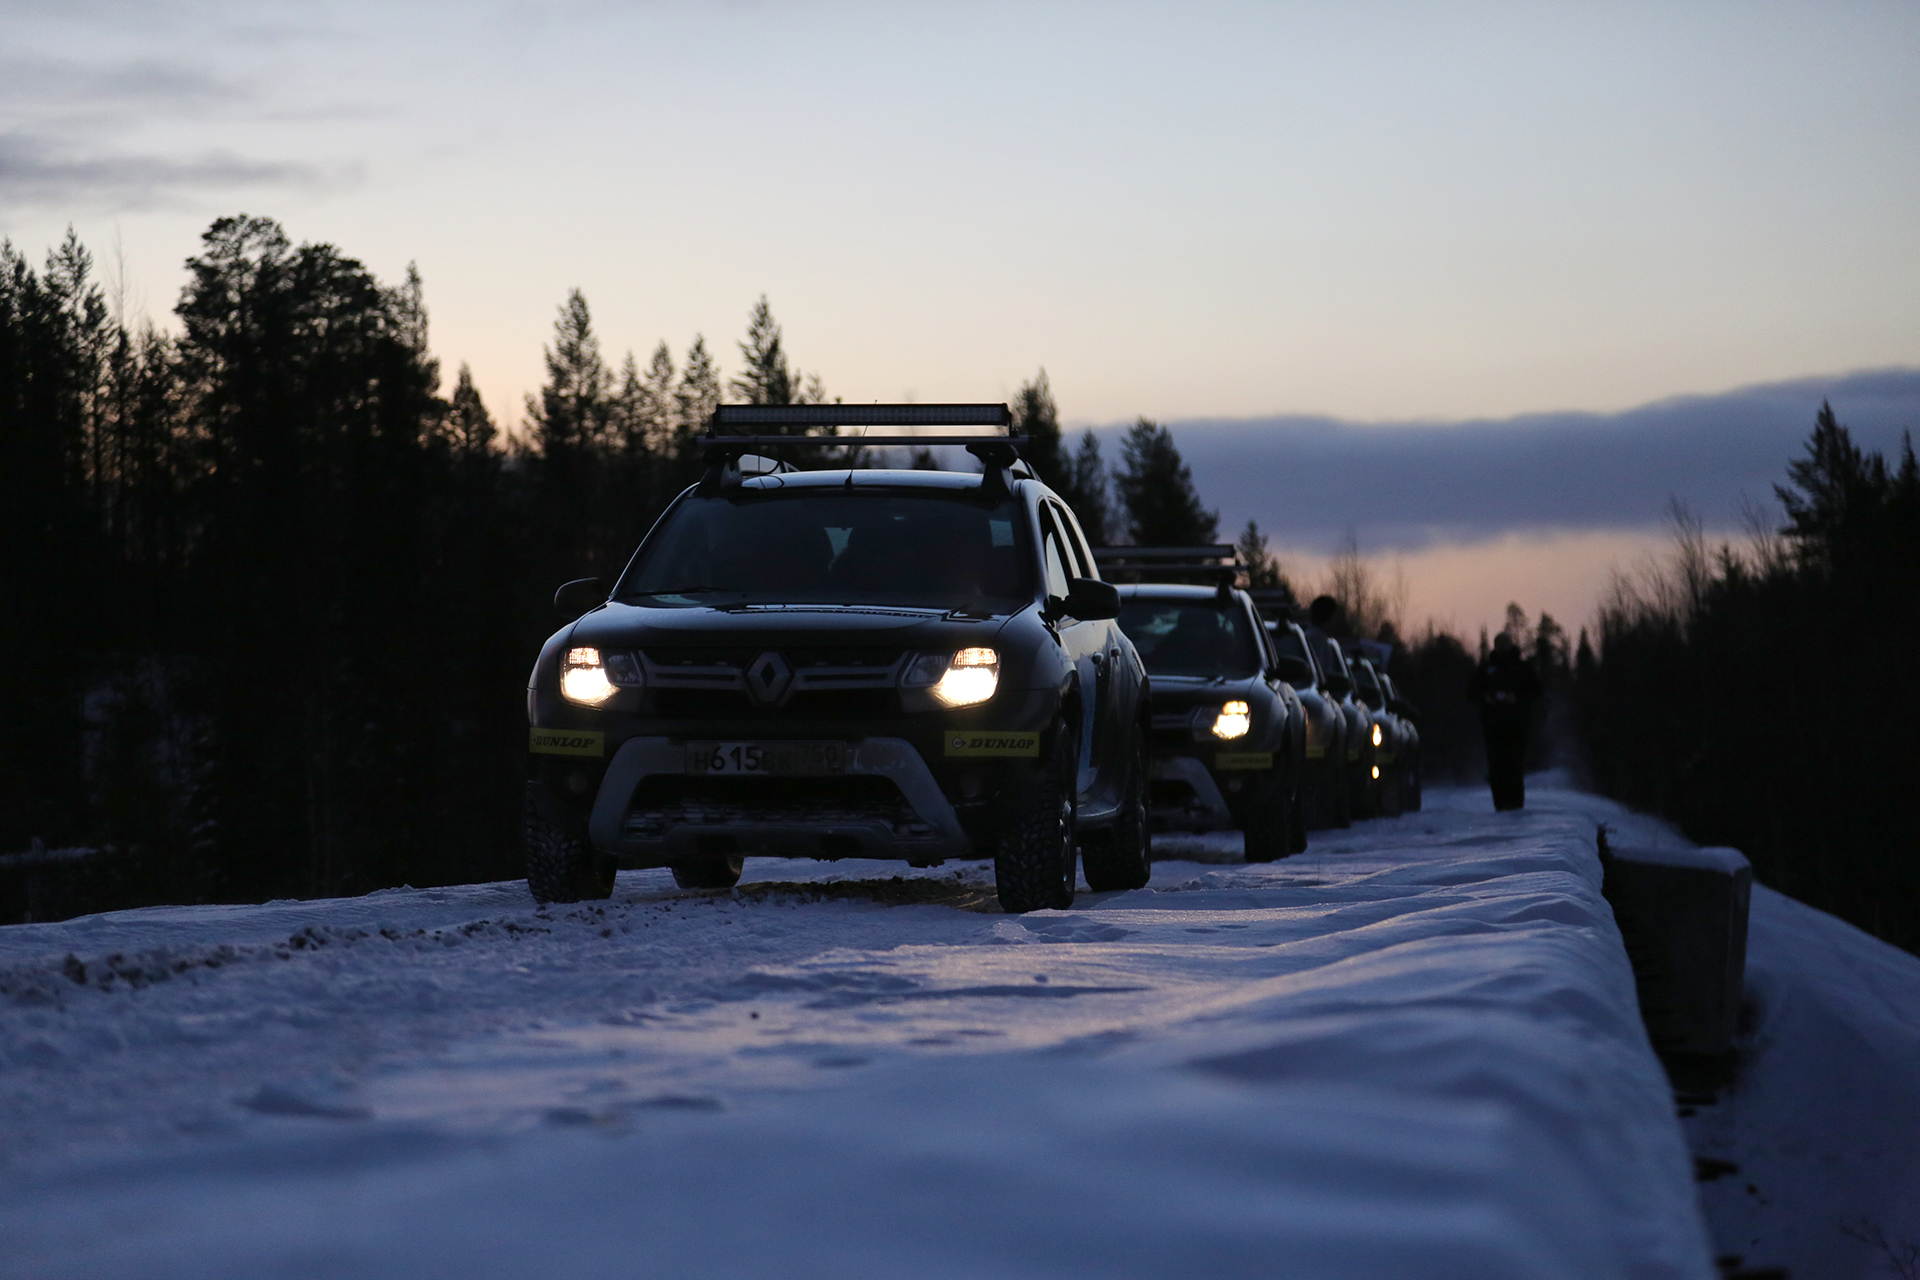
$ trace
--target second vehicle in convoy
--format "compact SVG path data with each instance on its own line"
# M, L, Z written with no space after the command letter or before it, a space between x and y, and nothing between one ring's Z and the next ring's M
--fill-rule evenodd
M1271 861L1307 847L1302 791L1307 716L1289 677L1311 684L1310 673L1284 667L1247 593L1230 585L1240 569L1233 546L1185 548L1114 547L1095 552L1110 578L1122 579L1119 621L1140 654L1154 688L1151 818L1156 829L1196 831L1240 827L1248 862ZM1213 579L1213 585L1193 584L1194 579Z

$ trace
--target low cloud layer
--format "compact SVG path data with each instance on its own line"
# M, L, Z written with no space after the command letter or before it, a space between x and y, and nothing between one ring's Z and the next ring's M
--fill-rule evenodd
M310 164L248 157L221 146L160 148L133 139L157 121L189 122L242 116L260 105L255 94L242 85L183 62L144 58L99 66L58 59L0 59L0 120L32 121L0 131L0 211L50 208L76 212L121 212L173 205L203 192L213 194L258 187L313 187L326 177Z
M322 181L322 175L307 165L255 160L219 151L188 157L115 153L82 154L33 138L15 134L0 136L0 209L45 207L116 211L144 209L170 204L192 193L228 191L259 186L310 187Z
M1920 369L1898 369L1786 382L1667 401L1615 414L1537 414L1496 421L1369 425L1313 416L1170 423L1204 500L1222 513L1223 533L1254 517L1278 542L1329 547L1350 529L1369 550L1412 550L1442 542L1478 541L1525 529L1632 529L1658 526L1676 496L1711 528L1738 528L1743 498L1769 503L1789 461L1801 455L1821 402L1827 400L1861 443L1893 454L1905 429L1920 435ZM1099 429L1109 457L1116 459L1122 425Z

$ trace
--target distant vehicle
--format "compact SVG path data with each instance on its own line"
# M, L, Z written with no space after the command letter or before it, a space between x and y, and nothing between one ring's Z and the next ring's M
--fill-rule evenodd
M1284 666L1246 593L1230 586L1239 568L1233 546L1185 548L1112 548L1095 552L1110 578L1146 580L1120 584L1120 623L1140 654L1153 687L1153 759L1150 817L1156 830L1242 829L1248 862L1267 862L1306 848L1306 826L1301 794L1306 718L1300 697L1285 676L1301 674ZM1164 579L1215 578L1212 586Z
M1357 647L1348 660L1356 695L1369 712L1372 759L1366 780L1369 792L1365 809L1368 816L1398 817L1405 809L1408 793L1405 774L1410 763L1417 766L1417 738L1410 721L1392 707L1388 686L1369 657L1363 656Z
M1373 784L1376 745L1373 740L1373 721L1371 711L1355 695L1354 681L1347 659L1339 644L1318 628L1304 625L1301 629L1321 679L1320 688L1341 714L1345 789L1341 825L1349 825L1353 819L1377 816L1376 790Z
M1402 806L1405 811L1419 811L1423 804L1422 771L1419 733L1417 723L1418 711L1414 704L1399 694L1384 669L1379 673L1388 708L1401 717L1406 726L1407 740L1401 749Z
M1347 719L1345 710L1319 669L1303 628L1297 622L1270 620L1265 625L1279 659L1281 675L1296 689L1305 713L1304 787L1308 828L1343 828L1351 826L1351 798L1347 775Z
M548 639L529 679L530 755L524 822L529 889L542 902L608 897L616 867L669 867L682 887L725 888L738 882L747 855L892 858L927 867L954 856L992 856L1001 906L1013 912L1070 905L1079 861L1094 890L1142 887L1150 875L1147 823L1149 685L1137 652L1115 620L1120 597L1100 576L1073 513L1019 461L1006 405L722 406L702 442L709 470L661 515L610 592L593 579L563 585L555 605L578 616ZM998 427L1002 433L953 439L982 459L984 473L877 470L796 471L757 454L813 446L926 444L923 436L751 436L742 431L929 424Z

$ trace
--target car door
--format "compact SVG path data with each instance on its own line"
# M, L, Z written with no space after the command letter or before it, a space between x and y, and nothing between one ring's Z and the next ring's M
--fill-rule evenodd
M1087 576L1070 534L1064 511L1050 500L1040 504L1042 562L1047 584L1048 609L1067 658L1075 667L1081 692L1080 757L1075 787L1083 802L1096 801L1103 768L1111 754L1105 742L1111 736L1111 717L1104 706L1109 666L1108 622L1079 620L1065 613L1071 578Z

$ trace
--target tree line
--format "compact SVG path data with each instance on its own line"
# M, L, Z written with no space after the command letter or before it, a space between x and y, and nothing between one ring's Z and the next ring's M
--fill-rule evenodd
M1895 461L1859 447L1828 406L1822 405L1805 448L1775 492L1786 518L1783 528L1756 511L1745 547L1708 547L1696 520L1676 508L1674 554L1663 570L1617 581L1600 611L1598 649L1580 645L1571 689L1590 778L1605 793L1672 820L1696 842L1736 846L1750 858L1758 880L1908 950L1920 952L1920 812L1912 790L1920 769L1920 668L1912 661L1920 618L1920 472L1909 436Z
M676 363L668 346L610 365L579 290L562 303L522 434L503 431L462 365L444 396L419 275L390 285L330 244L294 244L273 220L242 216L216 220L202 237L167 333L115 313L84 246L70 233L37 270L10 244L0 244L0 769L0 853L85 846L114 851L61 877L68 903L41 904L42 913L147 903L331 895L517 875L525 673L555 623L550 593L564 579L615 574L661 509L701 472L696 439L717 403L824 403L822 377L795 369L765 298L753 307L731 377L699 335ZM1015 397L1038 470L1077 503L1095 539L1211 542L1217 529L1163 425L1136 422L1109 469L1091 432L1069 453L1044 370ZM21 918L19 887L0 880L0 920ZM850 450L819 461L862 466Z

